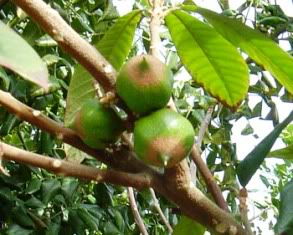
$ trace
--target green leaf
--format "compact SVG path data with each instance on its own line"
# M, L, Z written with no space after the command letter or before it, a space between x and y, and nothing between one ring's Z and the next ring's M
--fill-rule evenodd
M194 80L200 84L213 96L226 105L231 108L236 108L245 97L248 91L249 81L249 77L248 68L245 62L237 50L213 28L182 11L178 10L174 10L165 17L166 22L181 61L192 76Z
M182 216L179 222L174 228L172 235L202 235L204 234L206 230L203 226L192 220L187 217L183 216Z
M285 187L283 191L281 193L281 204L279 210L279 216L277 220L277 225L276 223L275 230L276 234L292 234L293 228L293 180L291 180Z
M83 208L78 208L78 214L80 218L88 227L89 228L93 230L98 230L99 228L99 220L96 218L85 209Z
M48 73L47 68L41 59L28 43L10 28L0 21L0 65L10 69L20 75L24 78L46 89L47 89L48 77Z
M280 48L274 41L257 31L247 26L236 20L222 16L212 11L202 8L193 7L189 7L189 9L193 9L204 17L212 24L214 28L235 46L240 48L252 58L256 62L263 65L265 69L271 73L283 86L291 93L293 93L293 58L287 53Z
M276 126L275 127L272 132L263 139L245 158L239 165L237 168L237 175L241 185L245 187L255 173L262 163L272 147L276 140L279 136L282 131L293 119L293 110L288 117L281 123Z
M28 194L32 194L40 190L41 186L42 183L40 179L32 179L29 183L26 189L25 188L25 193Z
M58 180L54 179L47 179L42 182L42 200L44 204L47 204L59 191L61 187L61 183Z
M6 233L8 235L29 235L33 234L33 230L26 229L18 225L14 224L12 225L8 228L8 229Z
M124 16L118 19L116 23L108 30L104 36L97 45L97 48L102 55L111 63L116 70L119 70L122 65L130 52L134 35L137 25L141 18L141 10L135 10Z
M94 98L96 94L96 92L94 84L94 80L92 77L81 65L77 64L75 68L75 71L70 83L68 92L67 97L66 110L64 123L66 127L71 126L73 122L76 115L76 114L82 105L86 100Z
M293 160L293 144L290 145L284 148L273 151L268 154L267 157L276 158L278 158L286 160Z

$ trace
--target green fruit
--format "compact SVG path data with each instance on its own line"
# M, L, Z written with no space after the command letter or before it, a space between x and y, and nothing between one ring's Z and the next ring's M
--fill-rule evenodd
M123 126L122 121L115 112L115 111L100 104L98 100L92 99L85 102L77 114L74 123L74 128L77 132L80 138L88 145L93 148L100 149L105 148L107 144L115 142L123 130Z
M178 113L168 109L162 109L151 114L136 121L134 129L134 149L138 157L147 164L159 167L172 167L178 163L188 155L194 142L194 131L193 127L189 121Z
M142 55L131 58L122 68L117 78L116 86L117 92L121 98L125 101L127 105L132 111L137 113L142 114L158 109L165 107L169 100L171 96L172 90L172 78L173 76L171 70L163 63L161 61L150 55Z

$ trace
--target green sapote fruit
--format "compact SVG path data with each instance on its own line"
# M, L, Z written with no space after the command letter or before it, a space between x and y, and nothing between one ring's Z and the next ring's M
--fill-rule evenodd
M174 111L167 109L162 109L142 118L135 122L134 133L134 149L138 157L147 164L159 167L171 167L175 165L188 155L194 142L194 129L190 122L184 117Z
M172 79L173 75L170 69L163 63L159 60L153 56L149 55L142 55L131 58L122 68L119 73L117 78L116 85L117 92L121 98L125 101L128 107L134 112L140 114L144 114L151 111L165 107L169 100L171 96L172 90Z
M122 121L116 113L110 108L105 107L96 99L90 99L83 104L81 108L78 112L75 118L74 123L74 128L83 142L93 148L97 149L101 149L106 148L107 144L115 142L123 130L123 125Z

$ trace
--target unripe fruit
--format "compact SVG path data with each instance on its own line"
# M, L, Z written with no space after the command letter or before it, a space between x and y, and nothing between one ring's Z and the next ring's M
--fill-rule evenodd
M115 142L123 130L122 120L118 116L115 111L102 105L101 105L99 101L95 99L91 99L84 103L84 104L78 112L75 119L74 124L74 128L83 142L93 148L100 149L105 148L107 144Z
M134 129L134 149L138 157L147 164L159 167L171 167L175 165L188 155L194 142L194 131L193 127L189 121L178 113L168 109L162 109L151 114L136 121Z
M116 85L117 92L131 110L136 113L140 114L144 114L151 111L165 107L169 100L171 96L172 90L172 78L173 76L171 70L163 63L159 60L153 56L149 55L141 55L132 58L122 67L117 78Z

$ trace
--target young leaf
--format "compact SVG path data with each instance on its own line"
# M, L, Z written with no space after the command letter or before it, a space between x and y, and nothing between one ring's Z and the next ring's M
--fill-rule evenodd
M212 11L202 8L192 6L188 6L186 9L193 10L200 14L204 17L212 24L215 29L235 46L240 48L246 53L254 60L258 63L263 65L265 69L271 73L290 93L293 93L293 58L289 54L284 51L273 41L269 38L257 31L252 29L238 21L220 15Z
M32 48L29 44L10 28L0 21L0 65L10 69L24 78L40 86L46 90L48 85L48 73L47 68L45 64L38 55Z
M180 220L176 226L174 228L172 235L187 235L185 234L194 235L202 235L204 234L206 230L203 226L192 220L187 217L183 216L182 216Z
M279 158L285 160L293 160L293 144L290 145L284 148L273 151L268 154L267 157L274 158Z
M85 101L87 100L95 97L96 93L94 85L94 80L92 77L81 65L77 64L75 67L75 71L73 76L71 80L67 96L67 103L65 117L64 122L65 126L70 126L73 122L77 112Z
M281 204L279 210L279 216L277 220L277 225L276 223L275 230L276 234L292 234L293 228L293 196L292 198L293 192L293 180L291 180L285 187L283 191L281 193Z
M97 43L97 48L100 52L113 66L118 71L129 54L132 44L133 38L137 25L141 18L141 11L135 10L124 16L118 19L118 21L109 29L101 40Z
M181 61L192 76L195 81L202 85L208 92L230 108L236 108L245 97L247 93L249 84L248 67L234 46L233 46L211 27L182 11L178 10L174 10L166 16L165 20Z
M276 126L275 127L272 132L263 139L245 158L239 165L237 169L237 175L241 185L245 187L257 170L258 169L269 152L274 143L282 131L293 119L293 110L288 117L282 122Z

